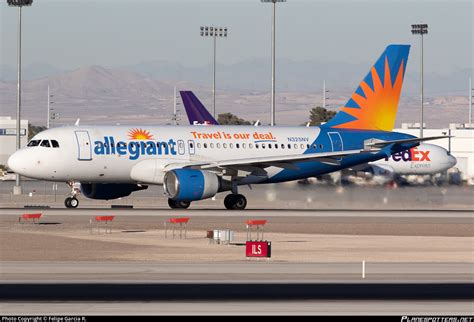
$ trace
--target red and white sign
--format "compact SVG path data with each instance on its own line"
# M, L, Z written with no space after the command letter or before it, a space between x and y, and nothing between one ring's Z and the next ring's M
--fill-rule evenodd
M271 256L271 242L263 241L247 241L246 244L246 257L265 257L270 258Z

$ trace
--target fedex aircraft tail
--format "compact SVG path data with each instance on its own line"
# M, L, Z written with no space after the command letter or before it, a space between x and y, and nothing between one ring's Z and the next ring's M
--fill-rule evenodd
M400 95L410 47L409 45L389 45L384 51L348 101L340 110L335 117L325 124L324 126L335 128L346 129L377 130L388 131L393 130L395 122Z
M185 107L186 111L190 124L209 124L218 125L217 121L213 117L207 110L204 106L194 94L192 91L179 91L182 98L183 104Z

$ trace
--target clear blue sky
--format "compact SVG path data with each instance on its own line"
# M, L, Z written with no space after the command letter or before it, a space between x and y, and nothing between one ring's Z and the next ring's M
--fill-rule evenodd
M199 37L199 26L204 25L228 26L229 37L218 41L218 58L221 63L231 64L251 58L270 57L271 25L271 5L262 3L258 0L221 0L217 1L181 0L166 1L120 0L95 1L87 0L35 0L32 7L23 8L23 61L26 65L35 62L49 63L60 68L69 69L87 65L119 66L135 64L143 61L164 60L181 63L186 66L202 66L210 63L212 40ZM466 68L473 68L473 2L469 0L438 1L414 0L383 1L313 0L289 0L285 3L277 4L277 57L299 60L339 61L360 63L369 62L389 43L408 43L413 45L411 55L412 61L419 61L419 37L411 35L411 24L420 22L429 23L429 33L425 38L425 66L429 71L444 73ZM0 31L1 37L0 64L16 65L16 28L17 10L7 6L5 0L0 0Z

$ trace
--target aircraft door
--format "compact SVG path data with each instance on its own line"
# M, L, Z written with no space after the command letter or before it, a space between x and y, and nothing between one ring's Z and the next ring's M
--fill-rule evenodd
M75 134L78 146L78 160L84 161L88 161L92 160L92 149L89 135L88 131L75 131Z
M195 144L193 140L188 140L188 144L189 152L190 155L194 155L195 153Z
M185 151L185 144L183 140L178 140L178 151L179 155L184 155Z
M343 151L343 141L341 135L337 132L328 132L328 135L330 139L332 147L332 151L334 152Z

